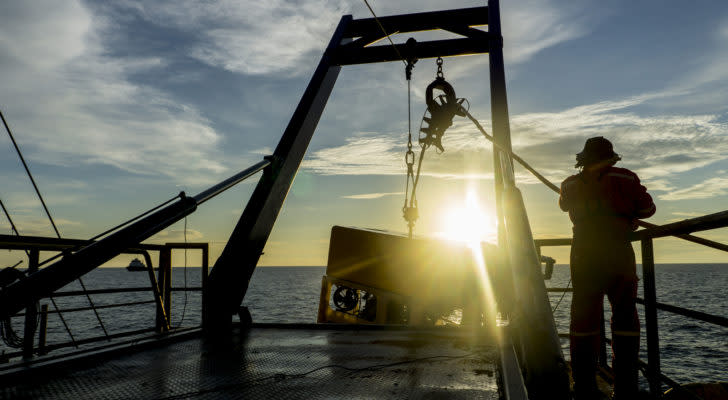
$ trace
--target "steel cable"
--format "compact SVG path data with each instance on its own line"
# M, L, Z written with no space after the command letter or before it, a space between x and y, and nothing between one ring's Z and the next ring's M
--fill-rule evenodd
M58 238L60 239L61 235L50 213L35 181L32 175L19 147L16 142L14 137L1 110L0 111L0 117L20 159L30 180L50 222ZM86 296L90 305L93 309L96 317L105 335L108 337L108 333L99 314L96 309L93 301L87 292ZM86 291L85 285L81 277L77 278L84 291Z

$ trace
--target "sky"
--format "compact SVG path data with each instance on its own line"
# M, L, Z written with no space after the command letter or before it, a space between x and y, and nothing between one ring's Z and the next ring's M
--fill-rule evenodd
M37 1L0 2L0 105L64 238L88 238L182 192L195 194L272 153L342 14L369 19L370 13L362 1L326 0L292 1ZM648 222L663 224L727 209L728 194L728 2L629 1L503 0L501 5L508 96L513 149L556 184L575 172L573 159L587 138L601 135L610 139L623 159L618 165L635 171L656 201L657 213ZM407 126L407 89L402 62L344 67L259 264L263 266L325 265L331 226L338 225L407 231L401 212L404 197ZM480 234L493 233L492 150L468 120L458 118L442 139L446 152L426 154L418 195L420 214L414 233L424 236L446 236L465 225L451 223L476 203ZM0 139L0 195L22 235L54 234L5 132ZM187 219L187 241L210 243L212 264L224 245L257 181L253 178L207 203ZM443 71L459 97L468 98L472 114L490 131L488 56L445 58ZM517 167L517 181L523 193L535 238L570 237L570 221L558 208L556 195ZM657 263L728 262L726 254L676 239L660 239L655 243ZM415 135L424 109L425 86L435 77L435 60L419 60L412 81L412 124ZM369 1L378 16L443 9L443 1L374 1ZM149 239L150 244L185 240L182 221ZM568 248L544 250L560 263L568 263ZM393 35L394 42L437 37L426 33ZM25 257L15 252L2 252L0 262L10 265ZM447 8L482 6L483 1L450 1ZM726 229L699 235L728 243ZM0 218L0 233L12 233L5 217ZM129 259L121 257L107 265L125 265ZM199 254L190 255L189 265L199 265Z

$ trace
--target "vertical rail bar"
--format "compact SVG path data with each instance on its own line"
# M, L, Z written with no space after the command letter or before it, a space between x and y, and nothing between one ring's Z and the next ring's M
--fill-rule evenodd
M48 309L48 304L43 304L41 308L41 313L39 330L38 345L38 355L45 355L47 351L46 350L47 325Z
M168 330L170 325L169 315L165 313L165 304L160 287L154 274L153 265L151 257L146 250L142 254L144 257L155 301L157 315L156 324L157 331L161 333L164 329Z
M202 311L201 316L202 320L202 324L205 325L206 315L206 289L209 271L209 244L206 242L202 248L202 260L201 281L201 285L202 289L201 294L201 307Z
M24 322L24 332L23 359L29 359L33 357L34 344L34 339L38 314L37 310L38 302L36 298L27 304ZM28 276L38 271L39 257L39 249L31 249L28 255L29 259Z
M164 307L161 313L158 309L157 316L157 330L159 333L168 331L171 324L171 252L171 248L166 247L160 251L159 258L158 282L161 292L162 301Z
M23 340L23 358L27 359L33 357L33 342L35 338L35 332L36 324L38 321L38 301L36 300L28 303L25 313L25 326ZM31 249L28 255L28 275L38 271L38 259L41 253L36 249Z
M656 293L654 263L654 254L652 238L645 238L641 240L644 298L648 359L647 373L650 387L650 392L651 398L656 399L661 395L660 370L660 357L658 327L656 301Z

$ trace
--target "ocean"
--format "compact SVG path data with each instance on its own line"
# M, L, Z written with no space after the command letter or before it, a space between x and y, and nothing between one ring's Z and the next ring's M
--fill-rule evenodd
M658 310L662 372L678 382L728 381L728 329ZM257 322L311 323L316 321L321 281L325 267L266 267L256 269L243 304L249 307L253 320ZM663 264L656 267L657 301L722 316L728 315L728 297L724 294L728 285L728 264ZM155 307L153 303L139 305L99 309L98 313L109 333L154 327ZM96 269L83 278L88 289L149 286L148 275L144 272L129 272L122 268ZM199 292L177 292L173 293L172 312L172 326L187 327L199 325L201 312ZM93 311L63 313L75 340L104 335ZM99 306L152 300L151 292L137 292L92 296L94 303ZM571 295L567 293L560 302L562 293L550 293L552 307L556 307L555 318L559 332L567 333ZM200 287L201 268L173 268L173 287ZM47 341L49 345L71 341L57 314L50 314L48 320ZM565 287L569 281L568 266L557 265L551 280L546 282L548 287ZM89 303L85 297L59 297L54 300L59 308L64 309L85 307ZM642 307L638 306L642 327L641 359L647 359ZM14 317L13 322L16 331L22 335L22 317ZM75 282L62 290L79 290L80 286ZM15 351L0 343L0 353ZM568 358L568 340L562 340L563 348ZM605 314L608 321L610 310L605 300Z

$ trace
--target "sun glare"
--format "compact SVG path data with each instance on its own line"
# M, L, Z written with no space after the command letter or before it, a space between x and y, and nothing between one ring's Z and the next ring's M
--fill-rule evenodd
M435 235L448 240L461 241L470 244L476 244L483 241L490 242L495 242L496 234L496 220L492 214L483 210L479 203L477 195L474 190L468 189L463 203L459 204L455 204L443 213L441 223L441 230Z

